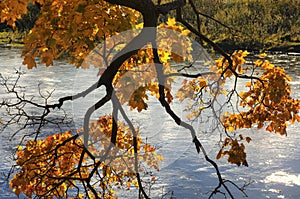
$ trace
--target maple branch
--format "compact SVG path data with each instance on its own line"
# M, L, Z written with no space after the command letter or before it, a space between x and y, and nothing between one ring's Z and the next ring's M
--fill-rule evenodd
M182 13L181 8L177 8L179 9L176 9L176 20L181 23L189 30L194 34L201 40L206 42L213 47L213 49L220 53L228 62L229 63L229 67L231 68L233 64L232 65L232 60L228 54L220 47L214 42L205 36L195 29L195 28L182 18Z
M38 90L40 98L43 102L43 104L34 101L34 97L28 97L22 92L23 88L18 85L20 79L23 74L22 72L16 71L17 76L16 79L11 82L11 78L7 78L0 74L0 84L4 87L7 94L13 95L13 100L3 99L0 104L0 108L4 108L9 119L5 121L1 121L2 125L1 127L1 131L4 131L8 126L12 125L16 125L18 126L15 131L12 135L10 139L11 139L24 129L28 127L35 128L35 133L26 133L21 140L20 144L26 136L35 135L35 139L36 139L41 130L45 125L50 124L54 125L61 129L63 125L70 126L73 120L67 116L63 109L61 109L62 113L62 117L58 117L52 118L49 114L51 113L48 102L54 92L47 92L47 95L43 95L41 92L40 83L38 86ZM33 114L28 108L36 108L37 113Z
M89 124L90 118L93 112L97 110L107 103L111 98L112 92L113 91L112 86L108 86L107 84L106 91L106 95L96 103L87 110L84 117L84 122L83 126L84 132L84 145L87 149L88 147L89 129Z
M166 76L163 71L162 64L160 61L157 48L156 40L154 39L152 42L152 51L153 51L155 67L158 80L159 84L159 100L161 104L176 123L178 125L183 127L187 129L191 132L193 142L194 142L198 155L202 150L202 152L207 162L209 162L214 167L218 177L219 183L214 192L219 190L220 187L223 186L227 192L231 197L232 198L234 198L231 192L225 183L221 175L218 165L211 159L208 156L205 149L199 140L196 135L195 129L189 124L181 120L171 108L165 98L165 84Z
M165 74L165 77L169 77L180 76L190 78L195 78L205 76L216 74L213 72L203 72L201 73L194 74L180 73L171 73Z
M58 103L46 106L47 111L48 113L49 109L61 108L65 101L73 101L81 97L84 97L91 92L103 85L108 86L112 83L113 79L117 73L122 64L129 58L134 55L144 46L150 41L153 36L148 30L143 29L139 34L135 37L120 51L115 55L112 61L107 68L103 73L97 82L84 91L72 96L68 96L60 98ZM156 27L157 23L157 18L158 16L154 8L155 8L153 2L150 0L144 0L134 1L120 0L105 0L108 2L114 4L123 5L135 9L139 11L143 14L144 18L144 27ZM152 5L153 9L149 9Z
M149 197L145 191L142 185L142 183L138 169L138 156L137 139L137 133L131 121L128 117L123 108L114 91L112 95L112 100L115 105L119 110L124 119L127 123L133 134L133 139L134 155L134 159L135 159L134 163L135 171L139 187L139 188L142 193L144 197L148 199Z
M169 13L172 10L176 10L177 8L185 6L186 2L186 0L179 0L175 1L163 4L162 5L158 4L156 7L157 11L161 14L165 15Z
M214 192L212 193L217 193L217 192L222 185L226 190L227 192L231 197L232 198L234 198L231 192L227 186L225 184L220 172L218 165L211 159L208 156L205 149L199 140L196 136L196 133L193 127L187 123L183 121L171 110L170 106L166 101L164 98L164 86L160 85L160 89L161 87L159 94L160 94L160 98L159 99L163 107L164 106L166 110L166 111L174 120L177 124L187 129L191 132L196 149L199 154L201 150L207 162L209 162L215 168L219 181L219 185L216 187Z

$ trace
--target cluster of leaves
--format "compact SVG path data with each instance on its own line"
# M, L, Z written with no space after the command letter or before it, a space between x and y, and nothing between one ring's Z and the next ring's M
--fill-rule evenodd
M19 166L20 170L13 178L10 182L11 187L15 193L19 196L21 192L30 198L34 196L40 196L48 198L60 197L69 198L75 197L80 198L84 196L78 191L83 187L76 186L86 180L96 180L94 186L99 192L99 197L110 198L115 198L115 188L138 186L134 167L135 163L133 145L133 135L130 129L123 123L119 122L116 145L107 154L107 149L110 144L110 137L112 125L112 116L104 116L91 123L90 129L93 142L90 146L89 152L93 153L97 160L92 160L84 151L83 143L78 134L72 135L70 131L45 138L45 139L33 141L28 141L23 149L20 145L17 150L17 158L16 162ZM162 156L155 153L155 147L143 142L138 134L138 146L139 164L144 164L144 166L140 166L139 171L145 174L147 169L153 168L158 170L158 162L162 160Z
M189 98L196 102L188 107L192 113L187 115L189 120L201 116L202 111L210 109L219 120L227 136L216 158L228 156L228 162L239 165L247 165L244 141L250 142L252 138L241 135L237 139L234 131L240 128L250 128L254 126L262 128L265 124L268 131L286 135L286 127L289 122L299 121L299 101L291 98L290 79L281 68L274 66L264 59L259 59L250 67L245 65L245 58L249 52L237 51L230 55L218 50L225 55L211 65L207 65L209 72L197 74L180 73L195 63L191 54L193 46L187 36L191 31L215 47L214 43L193 29L191 25L181 19L181 21L189 30L182 28L172 17L157 27L155 44L141 46L137 49L130 49L130 57L126 55L126 60L109 67L116 54L123 51L132 41L127 41L124 31L131 29L139 29L143 24L136 25L140 17L139 13L124 6L110 4L103 0L39 0L31 2L42 4L40 16L34 27L26 38L23 50L24 64L30 69L36 66L35 58L40 57L42 63L48 66L53 64L53 60L69 52L71 62L78 67L87 68L93 65L99 68L99 76L104 72L108 77L101 77L96 88L92 87L73 98L69 96L59 99L59 104L48 106L34 105L44 108L47 115L51 108L60 108L66 100L76 100L78 96L83 97L93 89L105 86L108 94L86 112L84 128L73 136L70 131L38 140L28 141L25 148L18 147L16 160L20 170L11 181L11 187L18 196L23 192L27 197L37 196L50 198L73 197L80 198L82 187L88 197L91 193L96 197L115 198L115 188L137 186L143 192L138 172L147 173L146 167L159 170L158 163L163 157L158 155L155 147L143 142L126 116L118 105L128 103L129 107L141 111L147 109L147 102L149 94L157 97L166 111L176 123L190 130L198 153L202 151L207 161L215 167L220 183L215 192L223 185L227 192L231 195L222 178L216 163L209 158L197 137L193 127L179 118L169 105L173 99L171 92L173 80L173 76L183 76L193 78L189 80L184 80L176 95L180 101ZM26 12L28 0L13 1L15 5L6 1L0 1L1 19L11 25ZM89 124L85 122L93 112L92 108L98 109L110 100L114 103L114 111L120 111L129 126L114 120L112 116L103 116ZM230 113L222 111L226 104L231 104L235 93L239 107ZM177 71L171 68L171 62L191 62L190 66L184 67ZM237 84L238 78L251 80L246 85L247 91L238 91ZM233 88L229 93L225 83L234 79ZM83 141L79 138L82 133L86 138L87 132L91 139L89 144L87 138ZM122 31L118 40L108 40ZM217 100L221 96L228 99L221 103ZM82 61L89 56L91 63L87 64ZM180 1L168 6L177 6L181 9ZM155 7L155 13L167 7ZM94 48L104 40L100 48ZM131 39L137 35L138 31L133 33ZM182 17L179 10L177 18ZM156 23L158 17L151 20ZM122 0L121 5L127 4Z
M147 109L147 105L146 101L148 98L147 92L149 92L154 96L159 97L159 90L157 77L155 67L155 62L153 58L153 52L151 46L147 46L143 49L139 50L139 52L128 60L124 62L115 78L115 86L117 90L117 95L121 102L123 103L127 102L131 109L136 109L140 111ZM170 65L171 62L180 63L184 61L192 61L191 53L192 49L190 40L186 37L190 32L176 23L174 18L169 18L167 22L159 25L158 28L157 42L158 46L158 52L160 60L163 65L163 71L166 75L176 71ZM169 103L172 103L173 97L171 93L173 78L167 78L165 82L165 95ZM177 41L181 41L179 46ZM126 94L131 94L126 98Z
M75 186L75 181L70 179L66 181L62 178L65 176L71 176L75 178L88 177L88 168L80 168L79 172L77 171L76 166L80 159L80 155L82 152L82 142L79 140L75 140L70 131L61 134L57 134L53 136L48 136L46 139L34 141L35 140L28 141L25 147L19 146L16 153L17 157L16 163L21 167L21 169L10 182L11 187L15 193L19 196L22 191L26 196L31 198L33 194L41 196L54 196L61 197L65 196L67 190ZM78 176L80 172L82 176Z
M267 60L258 59L254 64L254 69L258 68L262 73L258 80L249 82L245 85L250 89L248 91L239 93L240 99L240 106L247 109L247 111L243 111L237 114L232 114L224 118L224 125L226 129L233 130L240 128L250 128L256 124L259 129L263 127L266 122L268 124L266 128L267 131L274 132L282 135L286 135L286 128L289 122L299 121L300 117L298 116L300 105L299 100L291 98L291 88L289 83L291 79L282 68L276 67Z
M245 146L243 143L239 143L239 141L243 140L243 136L241 135L239 135L240 140L236 139L231 139L228 137L226 137L223 143L223 145L221 149L217 155L216 158L219 159L225 155L229 156L228 157L228 162L235 164L239 166L241 165L248 166L247 160L246 159ZM251 140L251 138L247 137L246 136L246 141L249 143ZM228 150L224 150L229 147L231 148Z
M289 123L293 123L300 120L299 114L300 104L299 100L291 98L291 88L289 83L291 79L285 72L283 68L277 67L272 64L265 58L267 54L261 54L259 59L253 63L253 66L247 66L245 63L245 58L249 53L246 51L236 51L231 55L232 63L229 63L227 59L222 57L214 62L216 63L209 67L215 73L206 77L199 77L190 81L184 80L183 85L178 91L176 96L182 101L187 98L195 100L199 103L198 106L189 106L191 113L187 115L188 119L197 118L203 110L212 106L216 96L223 95L227 95L228 99L227 102L231 101L233 94L236 93L239 107L235 112L229 113L227 111L219 118L226 132L234 133L235 130L242 128L251 128L256 126L259 129L265 126L267 131L273 132L282 135L286 135L286 128ZM243 143L238 142L244 140L250 142L251 138L247 137L243 139L243 134L239 136L239 140L234 138L235 133L231 135L227 134L228 137L223 141L223 145L220 150L217 159L225 155L228 155L228 162L240 165L248 165L246 159L245 147ZM237 86L237 77L252 80L246 83L246 88L249 90L238 91ZM235 80L233 90L228 92L225 88L225 80L233 77ZM214 97L204 102L204 96L208 93ZM213 87L217 83L218 88ZM230 150L225 150L228 146Z
M109 154L106 153L106 150L109 146L111 142L113 120L111 116L106 115L101 117L97 120L92 122L91 124L89 133L92 139L91 144L89 150L94 156L98 157L102 157L106 154L107 159L105 163L117 171L122 171L126 173L134 175L134 142L133 138L134 136L130 127L121 122L118 122L118 129L116 137L116 143L114 148L110 150ZM158 163L164 158L155 152L155 147L143 142L138 133L137 138L137 147L139 159L143 161L140 164L146 163L149 166L159 170ZM120 164L120 162L124 162L124 164ZM122 177L120 174L117 176ZM78 131L81 133L81 130Z
M23 64L28 66L29 69L36 66L35 57L41 57L41 63L46 64L46 66L53 65L53 59L57 59L66 53L70 53L70 62L78 67L80 66L84 58L99 42L113 34L127 30L132 28L139 15L138 13L128 8L110 4L103 0L98 1L68 0L69 1L61 0L54 1L48 0L41 0L37 1L32 1L42 4L41 13L34 27L24 41L25 44L21 55L25 57ZM2 11L1 20L2 22L6 21L9 25L14 25L16 19L21 18L21 14L26 14L29 0L15 1L15 3L1 0L0 7Z
M154 60L153 51L150 45L146 45L135 54L125 61L121 66L113 81L117 96L122 104L126 103L130 106L131 110L136 109L139 111L146 110L148 106L146 103L149 97L149 93L154 96L159 97L159 89ZM192 43L189 37L186 37L190 32L177 23L174 18L169 18L166 22L159 25L157 29L157 36L158 54L163 67L164 74L169 74L177 71L169 63L179 63L192 61L191 50L192 52ZM102 75L103 71L108 67L116 53L123 49L123 48L139 31L143 24L139 24L135 26L135 30L125 32L120 35L114 36L106 40L92 51L90 53L86 59L82 64L81 67L85 69L93 66L100 69L98 75ZM173 97L171 91L174 78L170 77L165 80L165 95L169 103L172 103ZM115 53L110 52L115 51Z
M14 0L10 1L0 1L0 18L2 23L5 22L9 25L13 27L17 26L16 25L15 22L17 19L21 19L23 14L27 13L28 0L21 0L23 1L17 0ZM44 1L42 0L38 0L36 1L34 0L33 3L37 2L39 3Z

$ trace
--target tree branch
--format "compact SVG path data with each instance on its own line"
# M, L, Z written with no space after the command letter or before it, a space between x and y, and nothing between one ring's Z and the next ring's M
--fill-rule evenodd
M157 11L161 14L165 15L169 13L171 10L175 10L181 7L185 6L186 2L186 0L175 0L177 1L170 2L165 4L159 5L156 6Z

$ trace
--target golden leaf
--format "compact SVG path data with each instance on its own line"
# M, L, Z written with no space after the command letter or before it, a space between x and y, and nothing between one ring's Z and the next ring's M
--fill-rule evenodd
M267 56L267 54L266 53L262 53L258 55L260 56L258 57L263 58Z
M175 18L168 18L167 25L169 26L173 26L177 23L176 22Z

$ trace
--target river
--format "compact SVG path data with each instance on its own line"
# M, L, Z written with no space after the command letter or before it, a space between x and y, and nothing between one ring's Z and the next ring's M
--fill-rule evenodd
M160 198L165 194L165 198L170 198L171 194L177 198L208 198L208 193L217 185L217 179L213 168L207 164L202 156L197 155L189 135L181 128L177 127L174 123L161 109L159 104L154 99L149 101L149 109L137 117L135 113L129 114L136 121L141 121L137 125L146 133L145 137L151 143L159 147L158 152L164 155L157 181L153 186L153 190L150 194L154 198ZM271 134L262 130L253 129L240 131L247 135L251 136L252 140L246 147L247 156L249 167L238 167L227 163L225 159L217 160L224 178L237 182L240 186L247 182L251 182L246 188L246 192L249 198L286 198L291 199L300 197L300 124L296 123L288 127L288 136L282 136ZM69 95L81 90L96 80L95 70L78 70L64 61L57 61L53 67L38 66L38 68L28 71L23 65L22 70L27 71L20 81L21 86L26 86L25 91L27 95L38 95L37 84L42 81L41 88L44 92L55 89L52 98L53 100L65 95ZM10 190L3 174L8 173L12 162L12 151L18 143L18 137L10 141L13 129L9 129L1 133L0 148L0 157L1 161L0 170L0 198L17 198ZM293 96L300 99L300 54L292 53L278 53L269 55L272 62L285 68L287 72L292 78ZM21 49L0 48L0 68L3 75L12 75L21 67L22 59L20 55ZM75 127L80 127L85 108L85 104L98 98L99 93L93 93L91 97L77 103L67 103L65 107L66 111L73 115L75 121ZM219 133L209 134L201 133L199 137L211 158L215 157L218 150L217 143L219 139ZM131 198L130 194L137 194L132 189L128 195L125 191L121 198ZM230 185L237 198L243 198L242 194ZM7 97L0 88L1 98ZM87 80L81 78L85 76L92 77ZM180 104L177 109L182 110ZM110 110L109 104L106 110ZM160 113L161 117L155 117Z

